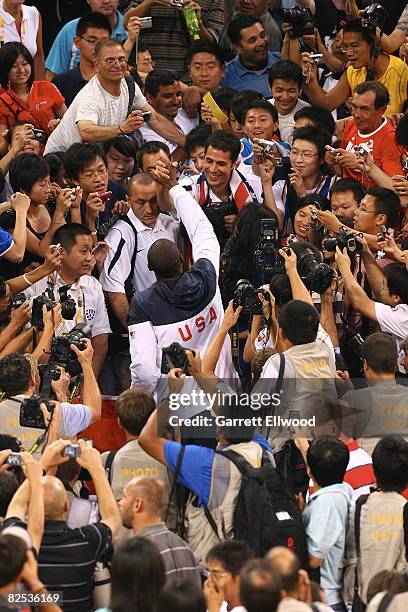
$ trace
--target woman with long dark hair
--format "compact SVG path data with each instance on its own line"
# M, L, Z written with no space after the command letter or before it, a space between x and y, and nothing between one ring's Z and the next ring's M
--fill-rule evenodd
M0 48L0 84L3 90L0 96L0 134L12 127L16 121L22 121L33 126L39 132L35 132L35 136L44 145L48 137L66 111L65 100L56 87L47 80L35 80L34 60L27 48L23 44L16 42L9 42Z

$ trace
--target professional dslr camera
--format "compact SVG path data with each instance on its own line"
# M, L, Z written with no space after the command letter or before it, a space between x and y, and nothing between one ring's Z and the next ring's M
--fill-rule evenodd
M237 282L234 294L233 303L234 309L241 305L242 309L242 313L248 316L255 315L261 315L263 311L261 302L258 297L258 293L261 293L265 299L270 300L270 297L267 291L262 288L255 289L248 279L242 279Z
M254 253L254 260L256 272L264 274L270 274L285 273L285 267L283 258L279 253L280 246L279 243L279 233L275 218L269 219L261 219L261 236Z
M311 12L303 6L294 6L288 9L283 8L279 9L278 13L280 20L284 23L288 23L292 26L292 30L289 35L294 38L299 38L305 35L314 34L315 22Z
M42 398L38 395L33 395L33 396L26 398L21 402L20 411L19 423L21 427L35 428L40 429L46 429L46 425L44 419L40 406L41 402L45 404L49 412L54 411L54 405L47 400Z
M57 304L47 291L33 299L32 308L32 318L31 325L40 331L44 330L43 311L43 306L45 306L49 312ZM67 295L71 285L65 285L59 289L59 293L61 306L61 317L67 320L73 320L76 313L76 301Z
M189 363L185 348L181 346L178 342L174 342L167 347L163 347L162 351L162 355L161 372L164 374L168 374L171 369L176 368L180 368L184 373L188 374ZM195 355L195 351L192 350L193 355Z
M340 230L339 236L330 238L326 238L323 242L323 247L326 251L331 252L335 252L337 245L342 252L345 247L349 254L356 253L360 253L363 249L363 245L355 237L363 237L362 233L355 234L354 232L350 232L347 227L341 227Z
M373 37L376 35L376 29L377 27L382 31L386 17L386 12L384 8L381 4L377 3L373 3L366 8L363 13L361 21L362 23L362 27L368 31Z
M229 237L229 233L226 229L224 219L226 216L233 215L237 215L238 213L235 203L228 200L228 202L212 204L203 208L203 211L212 225L217 238L222 245Z
M20 293L13 294L10 299L10 306L11 310L14 310L18 308L24 304L27 300L27 298L24 293L20 292Z
M89 335L90 329L86 323L80 323L74 327L71 331L54 338L52 341L50 361L50 365L56 370L55 366L62 366L70 376L74 377L80 374L81 368L76 355L70 347L71 344L75 345L80 351L85 350L86 346L85 338ZM56 374L51 369L51 375L54 380L58 380L59 376L55 378Z
M297 269L299 274L308 290L321 294L327 290L331 283L334 273L331 267L327 264L322 262L316 258L316 255L312 249L307 247L297 254Z

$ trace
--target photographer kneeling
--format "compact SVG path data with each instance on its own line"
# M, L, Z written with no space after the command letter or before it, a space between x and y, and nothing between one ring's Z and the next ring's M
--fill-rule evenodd
M0 389L3 399L0 404L0 432L19 438L26 448L32 447L37 439L44 434L45 425L40 406L40 398L36 396L38 377L33 376L30 362L25 356L14 353L0 360ZM83 404L72 404L65 402L51 402L55 406L51 415L52 419L60 417L59 434L62 437L74 436L100 418L101 410L101 397L99 389L92 367L93 350L90 340L85 340L86 348L80 351L74 344L70 347L77 357L83 373L83 389L82 396Z

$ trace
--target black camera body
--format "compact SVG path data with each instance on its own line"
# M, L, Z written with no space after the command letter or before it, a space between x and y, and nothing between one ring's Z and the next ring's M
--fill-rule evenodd
M44 130L37 128L33 128L32 131L33 131L34 139L42 143L44 143L46 140L46 134Z
M40 331L44 330L43 311L43 306L46 306L48 312L58 304L50 295L48 289L46 292L33 299L32 308L32 318L31 325ZM59 289L60 302L61 306L61 316L66 320L73 320L76 314L77 309L75 300L69 296L68 291L72 285L65 285Z
M381 31L382 31L386 17L386 13L385 9L381 4L377 3L373 3L366 8L363 13L361 21L362 27L368 31L373 37L376 35L376 28L379 27Z
M225 227L224 217L231 215L237 215L238 211L234 202L230 200L226 202L218 203L203 207L203 211L212 225L217 238L222 245L229 238L230 234Z
M18 308L24 304L27 300L27 298L24 293L20 292L20 293L13 294L10 299L10 306L11 310L14 310Z
M242 279L237 282L234 294L233 303L235 310L238 306L242 306L242 314L249 316L256 315L262 315L263 311L261 302L257 294L261 293L266 300L270 299L269 293L262 288L255 289L248 279Z
M356 238L356 236L363 237L363 235L361 232L357 234L353 232L348 231L348 228L341 227L339 236L331 238L326 238L323 242L323 246L326 251L331 252L335 252L337 245L342 252L345 247L349 254L362 252L363 246Z
M330 287L334 272L332 268L327 264L322 262L316 258L316 255L313 250L309 248L305 248L298 256L297 261L297 269L299 274L308 290L321 294L325 292Z
M20 411L19 423L21 427L35 428L40 429L46 429L46 425L44 419L40 406L41 402L45 404L49 412L54 411L54 405L47 400L42 398L38 395L33 395L33 396L26 398L21 402Z
M188 357L186 353L186 349L177 342L174 342L167 347L163 347L162 351L161 374L168 374L171 369L176 368L180 368L184 373L188 374L188 368L189 364ZM194 355L195 353L193 350L192 352Z
M54 338L52 341L50 363L55 368L52 372L52 378L57 381L60 376L56 379L56 370L55 366L59 365L64 368L71 377L74 377L81 373L81 368L76 355L70 347L70 345L75 345L80 351L85 350L87 345L85 339L89 331L89 327L85 324L82 323L75 326L71 331Z
M261 236L254 253L254 263L256 272L263 274L272 274L285 273L285 269L284 260L279 253L280 246L279 241L279 233L275 218L269 219L261 219Z
M299 38L305 35L314 35L315 23L312 13L304 7L300 6L294 6L288 9L282 8L278 11L280 20L284 23L288 23L292 26L292 30L289 35L294 38Z

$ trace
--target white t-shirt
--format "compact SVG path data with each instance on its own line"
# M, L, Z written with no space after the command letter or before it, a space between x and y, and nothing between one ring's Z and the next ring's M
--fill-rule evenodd
M33 58L37 53L37 37L39 26L39 12L36 7L23 5L21 6L22 12L21 37L16 27L15 19L12 15L4 10L3 5L3 0L0 0L0 43L15 42L22 43L29 51Z
M389 333L394 337L397 343L399 353L398 358L398 368L401 373L406 373L405 367L403 366L402 361L404 358L404 353L400 348L402 342L406 336L408 336L408 304L398 304L395 308L375 301L375 310L376 318L381 329L381 331Z
M167 140L152 129L148 123L139 128L144 142L157 141L165 143L168 146L171 154L176 149L178 145L172 142ZM188 116L184 109L180 109L173 122L179 127L183 134L187 135L194 128L199 124L198 118L192 119Z
M300 99L298 99L297 103L292 112L286 115L281 115L278 111L279 128L280 136L282 142L287 142L292 144L294 127L295 125L294 115L295 115L297 111L305 107L310 106L310 104ZM268 100L274 106L274 97Z
M105 300L101 285L97 279L91 276L82 275L76 283L72 284L68 292L68 296L75 300L77 306L76 315L73 320L63 320L56 330L54 335L59 336L72 330L77 324L86 322L90 326L92 338L102 334L110 334L111 330L105 303ZM33 298L43 293L49 287L53 286L55 301L60 302L58 289L67 284L57 273L53 274L40 280L24 291L27 298Z
M58 151L65 151L73 144L82 140L76 123L86 120L94 122L96 125L105 127L117 125L125 121L129 102L129 90L124 78L121 83L121 92L119 96L114 96L107 92L102 86L96 74L89 82L77 95L57 127L50 136L46 145L45 154ZM146 100L136 83L135 88L135 95L132 110L141 110L146 104Z
M109 232L105 240L111 248L104 262L103 270L100 276L100 281L104 291L119 293L125 293L124 284L130 273L131 267L131 262L135 246L135 233L126 221L118 221ZM131 209L128 213L129 219L137 231L137 253L135 261L133 280L133 288L138 292L145 290L157 281L155 273L148 269L147 256L150 246L157 240L165 238L177 243L180 225L171 215L160 214L153 229L143 224L134 214Z

